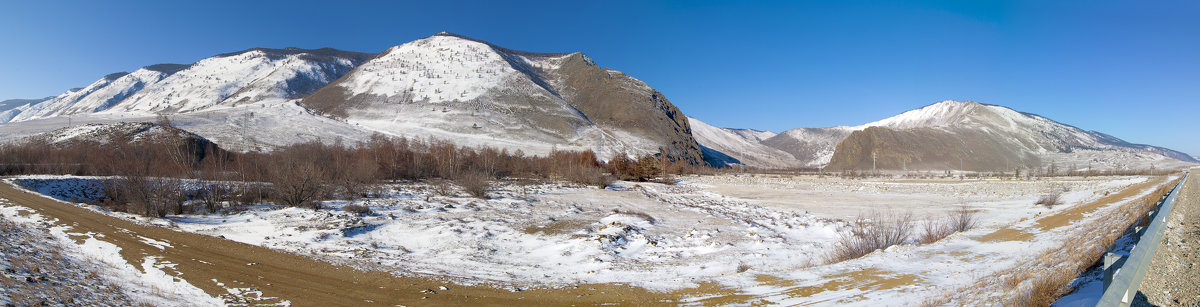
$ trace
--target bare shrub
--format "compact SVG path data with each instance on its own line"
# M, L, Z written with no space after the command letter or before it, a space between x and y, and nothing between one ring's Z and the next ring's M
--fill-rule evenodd
M829 262L833 263L858 258L877 250L904 243L910 238L913 226L913 215L909 212L902 214L877 212L873 212L850 223L851 230L849 235L843 235L828 257Z
M298 159L291 159L285 158L280 161L272 171L271 178L275 199L286 206L317 209L319 206L315 201L326 194L327 186L323 170L311 162Z
M212 213L219 211L223 203L229 200L232 194L232 190L227 184L221 183L211 183L203 185L197 193L197 197L201 202L207 212Z
M976 212L963 205L951 213L951 223L952 229L956 232L966 231L975 227L978 225L978 220L976 216Z
M742 263L744 264L739 264L736 270L738 274L739 273L743 273L753 268L750 265L746 264Z
M369 206L357 204L352 204L343 207L343 211L360 215L368 215L372 213L372 211Z
M1053 193L1043 194L1034 204L1045 206L1047 208L1051 208L1058 205L1062 204L1061 196L1062 192L1051 192Z
M567 171L566 178L569 181L590 186L594 186L600 189L604 189L611 185L616 180L612 175L605 174L603 170L597 167L576 167Z
M435 195L446 197L453 196L453 190L450 184L444 180L439 180L431 186L432 190Z
M1026 291L1020 292L1018 294L1009 305L1016 306L1049 306L1063 296L1071 292L1072 288L1068 286L1076 277L1078 273L1072 274L1048 274L1037 277L1033 279L1031 284Z
M378 176L378 166L375 162L370 161L360 153L356 153L355 157L351 157L347 159L338 159L331 171L335 181L339 187L342 197L348 199L352 199L366 196L370 184L374 182Z
M922 229L925 231L916 240L921 244L926 244L936 242L957 232L965 231L975 227L977 223L976 213L964 205L953 211L946 218L926 220L922 222Z
M170 179L152 178L144 176L121 176L106 183L106 190L112 199L116 202L128 204L124 207L127 212L151 217L163 217L169 214L182 214L186 197L182 181L177 179Z
M922 222L922 228L924 231L921 236L917 237L920 244L929 244L940 240L956 232L948 219L930 219Z
M459 176L455 179L455 183L462 187L469 195L476 198L485 199L487 198L487 189L490 188L490 183L486 174L478 173L467 173Z
M239 185L237 190L231 198L232 200L232 205L236 207L242 207L256 205L262 202L262 200L270 197L272 192L266 187L256 184L247 184L243 183Z

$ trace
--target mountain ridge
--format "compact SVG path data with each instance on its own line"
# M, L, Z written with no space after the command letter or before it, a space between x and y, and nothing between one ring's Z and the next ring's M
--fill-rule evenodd
M1113 136L1094 131L1087 131L1032 113L1017 111L1004 106L967 101L946 100L903 112L897 115L858 126L840 126L824 128L798 128L785 131L760 143L788 152L806 165L834 170L874 168L879 152L872 153L873 148L895 147L897 151L888 153L889 157L883 166L888 169L901 169L909 166L945 169L973 166L978 169L1001 170L1017 165L1028 167L1043 164L1082 164L1113 168L1131 167L1127 163L1136 164L1141 167L1150 167L1156 163L1183 164L1200 162L1187 154L1161 147L1130 143ZM959 157L977 151L976 157L989 156L992 160L982 159L976 162L956 161L928 151L931 147L958 152ZM932 162L918 157L935 157ZM925 142L925 148L911 147ZM947 140L957 140L957 146Z
M109 76L77 90L69 90L47 101L21 107L4 120L10 126L28 122L0 139L11 139L54 126L68 116L66 122L93 123L146 120L162 114L175 117L181 128L189 129L224 146L238 150L260 150L307 140L360 142L373 133L418 138L438 138L472 146L489 146L543 155L557 149L596 151L601 156L661 154L692 163L703 161L702 149L694 140L685 115L662 94L640 80L611 69L601 67L583 53L541 53L514 50L453 33L446 32L394 46L376 55L332 49L254 48L215 55L190 64L159 64Z

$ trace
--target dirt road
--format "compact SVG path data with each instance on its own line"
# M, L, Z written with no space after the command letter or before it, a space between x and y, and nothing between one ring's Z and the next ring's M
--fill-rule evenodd
M398 277L384 272L366 271L336 265L306 257L203 235L181 232L160 227L140 225L17 189L7 184L0 183L0 196L50 218L58 219L58 224L73 227L72 232L93 232L101 235L101 239L122 248L121 255L136 267L146 256L156 256L175 264L175 271L193 285L214 296L228 294L226 288L253 288L262 291L264 297L274 297L290 301L294 306L433 305L592 305L611 303L642 305L672 305L685 295L712 296L723 291L714 287L705 287L674 293L659 293L621 285L584 285L562 289L538 289L516 292L485 286L457 286L431 279ZM140 236L166 242L172 246L162 249L146 243Z

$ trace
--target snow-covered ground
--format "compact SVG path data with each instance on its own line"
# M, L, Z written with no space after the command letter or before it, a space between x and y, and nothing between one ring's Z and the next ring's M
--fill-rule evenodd
M496 283L515 289L534 287L561 287L589 283L623 283L661 291L675 291L713 282L733 293L749 294L748 301L800 304L814 303L846 305L915 304L979 282L997 271L1027 261L1033 251L1056 247L1069 227L1041 230L1034 226L1039 219L1149 180L1145 177L1103 177L1024 181L994 180L962 181L958 180L848 179L743 175L681 178L675 185L621 182L605 190L548 182L506 181L489 190L490 199L475 199L457 191L448 193L437 183L401 183L384 186L387 192L369 199L324 202L326 209L312 210L261 205L216 214L175 216L160 220L115 214L124 218L311 256L333 262L409 276L439 276L463 284ZM827 265L826 256L848 230L844 221L871 209L913 212L919 218L937 217L961 204L977 212L982 226L930 244L896 246L852 260ZM71 191L87 180L24 181L31 189L51 194ZM1033 204L1038 196L1052 190L1065 191L1064 204L1050 209ZM369 206L374 213L360 216L339 209L352 204ZM1017 229L1026 236L994 236L1003 229ZM87 197L71 194L60 199ZM696 294L696 302L709 298Z

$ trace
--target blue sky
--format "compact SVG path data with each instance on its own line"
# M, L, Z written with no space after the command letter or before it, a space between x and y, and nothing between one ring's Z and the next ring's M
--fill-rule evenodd
M1080 128L1104 132L1133 142L1155 144L1200 156L1200 12L1200 4L1194 1L1094 1L779 1L683 1L679 2L567 1L529 2L505 1L456 2L360 1L156 1L112 3L108 1L0 1L0 99L54 96L69 88L85 86L106 74L158 63L189 63L216 54L258 47L334 48L372 53L445 30L470 36L513 49L544 52L585 52L601 65L626 72L661 91L687 114L717 126L781 131L792 128L863 124L946 99L971 100L1037 113Z

